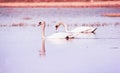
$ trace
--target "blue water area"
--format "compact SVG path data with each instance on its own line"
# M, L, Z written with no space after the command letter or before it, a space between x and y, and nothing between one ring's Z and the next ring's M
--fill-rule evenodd
M101 16L102 14L107 13L120 13L120 9L118 8L0 8L0 26L1 24L0 31L0 73L120 73L120 21L120 17L107 17ZM64 29L61 25L60 30L56 31L54 26L57 22L62 21L68 25L69 25L69 30L71 30L84 24L88 24L90 25L95 24L93 27L97 27L97 29L94 34L92 33L87 34L81 33L74 39L67 40L65 39L42 39L41 36L42 30L41 32L41 27L37 27L39 21L44 21L42 20L46 21L47 24L45 32L45 36L48 36L54 33L65 30ZM18 24L20 23L28 25L26 26L11 26L14 24Z

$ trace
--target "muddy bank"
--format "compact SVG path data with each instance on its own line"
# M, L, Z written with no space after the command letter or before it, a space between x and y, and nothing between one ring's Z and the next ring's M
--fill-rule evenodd
M111 17L120 17L120 13L105 13L107 14L103 14L102 16Z

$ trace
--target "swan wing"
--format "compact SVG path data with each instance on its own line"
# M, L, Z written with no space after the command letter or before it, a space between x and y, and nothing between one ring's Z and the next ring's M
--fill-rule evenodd
M74 29L70 32L92 32L97 28L91 27L78 27Z

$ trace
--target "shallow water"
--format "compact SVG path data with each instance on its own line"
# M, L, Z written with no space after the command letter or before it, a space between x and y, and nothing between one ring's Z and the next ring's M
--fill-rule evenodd
M37 24L39 21L44 20L48 23L46 24L54 25L56 22L61 21L62 21L69 24L78 24L80 25L84 23L115 23L119 22L119 17L114 18L108 17L106 17L100 16L106 13L118 13L120 12L120 8L0 8L0 21L1 19L0 23L2 24L6 24L9 25L15 23L22 23L30 25L31 24ZM25 19L28 18L30 19Z
M52 8L48 9L40 8L0 8L0 24L2 23L3 24L10 25L14 23L22 23L30 25L34 24L38 25L37 24L40 20L44 20L51 26L47 26L46 32L46 36L51 35L51 34L56 32L54 29L54 24L60 20L60 19L66 23L72 25L69 25L69 28L72 29L85 23L90 24L92 24L98 22L101 24L105 23L108 25L102 26L95 26L99 29L96 30L95 34L81 34L75 39L68 40L62 39L48 39L42 40L41 37L41 28L39 27L28 26L18 27L14 27L8 26L4 27L0 27L0 73L120 73L120 44L120 23L120 18L118 17L102 17L101 14L104 13L112 12L116 13L120 12L120 9L116 8L93 8L93 10L90 8L63 8L57 9L59 8ZM32 18L30 19L26 20L22 18L27 17ZM6 13L10 11L12 12L10 13ZM74 24L80 24L76 26ZM59 31L62 30L61 28Z

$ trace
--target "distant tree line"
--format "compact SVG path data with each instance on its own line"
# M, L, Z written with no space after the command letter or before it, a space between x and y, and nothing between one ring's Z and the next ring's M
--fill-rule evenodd
M0 0L0 2L87 2L92 0ZM120 0L93 0L96 1L120 1Z

